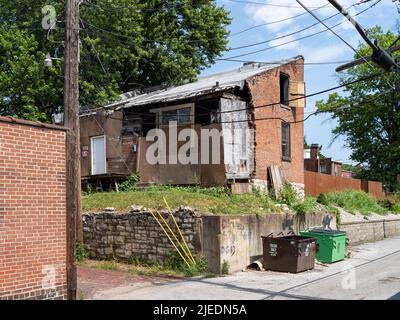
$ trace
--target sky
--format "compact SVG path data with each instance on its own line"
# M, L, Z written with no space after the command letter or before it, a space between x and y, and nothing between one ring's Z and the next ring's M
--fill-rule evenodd
M325 29L323 25L319 23L315 26L295 35L282 37L305 28L319 22L309 14L294 0L217 0L217 3L225 8L233 19L229 28L230 32L228 48L235 48L280 37L284 38L246 48L230 50L224 53L223 58L228 58L273 46L279 47L262 51L258 53L235 58L239 60L260 61L276 61L303 54L306 62L334 62L349 61L353 59L354 51L328 30L324 33L300 40L297 39ZM322 150L324 155L346 163L353 163L350 159L351 150L347 148L344 139L340 138L333 141L332 129L336 127L336 121L332 120L327 114L320 114L309 118L305 123L305 134L308 144L317 143L323 146ZM356 20L366 29L380 24L384 31L390 30L395 31L397 22L400 17L395 4L390 0L373 0L364 4L351 6L363 0L336 0L353 15L368 8L368 10L356 16ZM329 19L324 21L329 27L341 22L334 30L355 48L362 40L352 24L340 15L330 17L339 12L331 6L327 0L302 0L301 2L314 12L321 19ZM329 65L305 65L305 77L307 94L317 92L338 85L338 75L335 70L340 63ZM217 63L204 71L203 75L237 68L241 66L240 62L217 61ZM306 116L310 113L315 111L315 101L329 97L329 93L307 99ZM260 26L239 34L234 33L266 23L269 25ZM378 1L374 7L369 7Z

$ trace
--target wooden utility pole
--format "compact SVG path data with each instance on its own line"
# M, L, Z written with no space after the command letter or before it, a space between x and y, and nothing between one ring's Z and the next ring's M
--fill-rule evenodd
M81 224L82 224L81 214L80 147L79 108L79 83L78 85L79 65L79 0L66 0L66 19L65 42L65 74L64 97L64 124L69 129L67 132L67 187L67 255L67 270L68 292L68 299L72 300L76 299L77 282L76 267L76 240L82 240Z

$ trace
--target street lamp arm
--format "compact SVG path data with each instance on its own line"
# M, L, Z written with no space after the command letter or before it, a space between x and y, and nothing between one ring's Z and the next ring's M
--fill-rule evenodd
M336 68L336 72L340 72L355 66L363 64L366 60L368 61L372 61L372 57L371 56L367 56L365 57L359 58L355 60L348 63L342 65ZM395 46L387 50L387 53L392 53L400 50L400 45L396 46Z

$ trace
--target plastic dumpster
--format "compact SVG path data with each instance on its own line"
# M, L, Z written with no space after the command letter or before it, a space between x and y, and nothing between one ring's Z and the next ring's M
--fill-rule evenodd
M275 237L267 236L263 236L263 266L265 270L279 271L284 272L296 273L308 270L313 269L315 265L316 245L317 239L311 237L292 235L288 236Z
M325 263L331 263L342 260L344 259L346 250L346 232L334 230L326 230L319 228L314 228L300 232L300 234L304 236L313 237L317 239L318 251L316 258L319 261Z

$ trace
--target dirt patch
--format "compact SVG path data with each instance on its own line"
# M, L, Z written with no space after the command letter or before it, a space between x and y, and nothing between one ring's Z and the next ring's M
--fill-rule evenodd
M183 278L172 276L155 275L147 276L149 275L142 276L129 274L128 272L123 271L105 270L79 266L77 267L78 274L78 290L77 299L90 299L100 292L120 287L135 287L140 288L148 286L164 284L168 282L176 281Z

